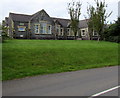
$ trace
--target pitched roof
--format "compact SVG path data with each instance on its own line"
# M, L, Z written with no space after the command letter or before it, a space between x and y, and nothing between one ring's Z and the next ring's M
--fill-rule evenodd
M86 20L80 20L79 24L79 28L84 28L88 27L88 23L87 25L88 19L84 19Z
M50 17L46 12L44 9L41 10L33 14L31 17L32 18L38 15L38 14L43 12Z
M54 20L60 21L58 22L64 27L68 27L70 24L70 19L66 19L58 18L53 18L52 16L53 21ZM87 24L88 20L88 19L84 20L80 20L79 24L79 28L85 28L89 26Z
M54 20L57 20L63 27L67 27L70 22L70 19L66 19L60 18L50 17Z
M34 17L38 14L43 11L49 16L44 10L40 10L42 11L39 11L36 13L32 15L18 14L14 13L10 13L9 16L13 19L11 20L15 21L28 22ZM49 17L55 22L56 21L60 23L63 27L68 27L70 23L70 19L65 19L61 18ZM84 20L80 20L79 27L80 28L86 28L87 27L87 23L88 19Z
M28 22L32 16L31 15L19 14L14 13L10 13L10 17L11 17L13 21L19 21L24 22Z

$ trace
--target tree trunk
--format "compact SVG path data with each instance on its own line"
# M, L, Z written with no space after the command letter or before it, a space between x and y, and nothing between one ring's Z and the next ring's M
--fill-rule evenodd
M77 36L75 34L74 40L77 40Z
M100 41L100 36L98 34L98 41Z

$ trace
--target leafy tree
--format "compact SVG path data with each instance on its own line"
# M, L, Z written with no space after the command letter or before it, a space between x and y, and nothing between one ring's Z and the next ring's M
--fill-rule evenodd
M105 27L106 20L109 16L110 18L110 16L112 13L112 11L109 15L107 12L106 14L106 9L107 5L106 4L104 0L104 2L96 0L95 0L96 4L96 7L94 7L90 5L89 4L89 8L87 10L90 20L88 24L88 26L92 33L93 30L97 32L98 34L98 41L100 38L103 39L103 35Z
M2 30L2 23L0 21L0 30Z
M106 29L104 33L105 39L106 41L119 42L120 42L120 18L118 18L118 20L113 24L107 28Z
M88 19L89 19L87 23L88 25L89 39L92 40L92 36L94 31L94 19L93 21L94 17L95 8L93 6L89 5L89 7L87 9Z
M5 39L6 40L8 38L8 34L6 33L8 33L8 29L10 29L5 25L5 21L2 21L2 41L3 43Z
M81 6L82 5L79 0L79 2L74 2L74 1L70 3L68 3L68 11L70 15L71 21L70 25L71 29L74 33L75 39L76 39L77 32L79 32L79 18L81 14ZM80 33L80 35L81 35L81 34Z
M115 27L116 33L119 37L120 35L120 18L118 18L118 20L116 22L116 29Z
M2 33L2 25L0 21L0 44L2 40L1 31Z

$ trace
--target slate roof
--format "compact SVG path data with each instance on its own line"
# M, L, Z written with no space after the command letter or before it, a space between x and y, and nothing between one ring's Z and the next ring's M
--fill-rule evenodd
M70 19L66 19L60 18L50 17L54 20L60 21L58 22L64 27L68 27L69 22L70 24Z
M43 12L50 17L43 8L42 10L37 12L32 15L31 14L31 19L38 15L39 13Z
M66 19L58 18L51 18L54 20L60 21L58 22L64 27L68 27L70 24L70 19ZM79 24L79 28L85 28L89 26L87 24L88 20L88 19L84 20L80 20Z
M32 18L33 17L34 17L39 13L42 11L46 12L43 10L40 11L32 15L18 14L14 13L10 13L10 15L9 15L12 19L14 21L29 22ZM70 23L70 19L65 19L61 18L49 17L55 22L56 21L62 25L64 27L68 27ZM89 27L87 25L87 21L89 20L81 20L80 19L79 28L84 28ZM47 13L47 15L48 15L48 14Z
M87 25L88 19L84 20L80 20L79 24L79 28L84 28L88 27L88 23Z
M13 21L18 21L25 22L29 22L30 18L31 20L32 15L26 15L22 14L10 13L10 17L11 17Z

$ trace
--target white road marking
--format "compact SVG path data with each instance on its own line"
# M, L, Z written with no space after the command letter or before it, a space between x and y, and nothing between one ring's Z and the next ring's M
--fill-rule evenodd
M90 97L88 98L92 98L106 93L119 88L120 86L116 86L116 87L111 88L107 90L103 91L93 95Z

